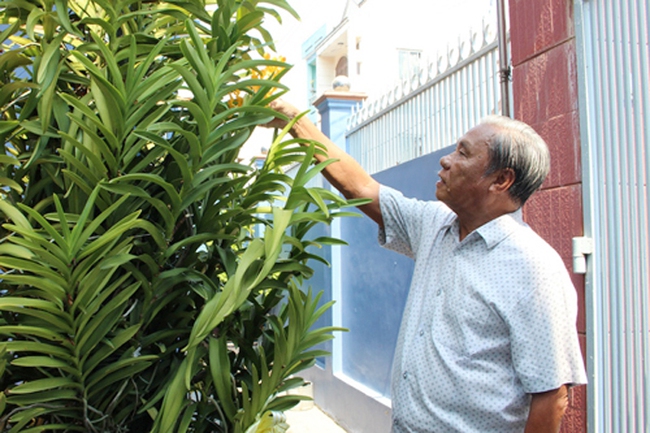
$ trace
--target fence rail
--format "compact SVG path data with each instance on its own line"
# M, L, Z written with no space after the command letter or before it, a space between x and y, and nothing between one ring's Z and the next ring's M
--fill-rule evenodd
M348 124L348 151L371 174L451 145L468 129L486 115L499 113L500 108L498 45L496 37L489 26L484 26L482 30L471 34L468 41L459 41L458 46L449 48L446 53L438 57L436 63L430 63L410 80L397 84L394 89L378 98L366 102L353 111Z

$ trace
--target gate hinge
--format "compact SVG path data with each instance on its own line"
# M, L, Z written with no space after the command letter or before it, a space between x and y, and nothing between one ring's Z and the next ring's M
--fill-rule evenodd
M592 254L594 248L593 243L593 239L589 237L574 237L572 241L573 272L577 274L585 274L587 270L586 256Z

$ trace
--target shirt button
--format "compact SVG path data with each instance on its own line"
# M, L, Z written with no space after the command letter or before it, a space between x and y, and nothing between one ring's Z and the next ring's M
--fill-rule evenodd
M403 374L403 379L407 379L408 378L408 374L409 373L405 372Z
M438 290L436 293L436 296L440 296L442 292L442 290Z
M421 329L419 335L422 336L424 335L424 331L422 330Z

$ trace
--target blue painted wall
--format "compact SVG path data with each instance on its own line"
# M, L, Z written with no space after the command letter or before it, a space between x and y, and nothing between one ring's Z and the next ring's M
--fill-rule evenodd
M338 227L319 227L313 236L326 235L330 232L348 242L348 246L332 248L325 247L317 252L333 264L332 269L315 262L310 264L315 270L314 277L306 283L316 290L323 290L322 303L335 298L337 305L318 321L316 326L340 326L348 328L349 332L337 333L335 344L328 343L324 348L333 352L333 357L319 360L317 367L306 373L307 379L313 381L316 401L321 408L355 431L354 425L363 426L363 431L386 432L390 427L390 410L386 402L390 397L390 379L393 355L413 269L412 260L380 247L377 240L377 225L366 216L355 218L343 218ZM401 190L406 196L435 201L435 188L440 158L453 150L451 146L442 150L399 165L374 175L380 183ZM340 147L347 150L345 132L353 101L330 95L319 102L317 107L321 115L321 130ZM323 184L310 186L327 186L325 181L320 177L312 180Z
M332 269L313 262L316 273L307 283L316 289L324 291L323 302L335 298L337 303L315 326L340 326L348 328L348 332L336 333L336 340L323 347L332 352L334 356L318 360L317 366L305 372L304 377L313 383L314 398L319 407L335 419L350 432L362 432L389 433L391 424L390 403L390 379L393 355L413 268L412 260L380 247L377 240L377 225L361 213L359 218L342 218L338 229L331 230L335 235L348 242L348 246L321 249L318 253L334 263ZM440 158L453 150L451 146L438 152L424 156L379 173L374 176L380 183L396 188L408 196L428 200L434 200ZM328 231L333 228L323 226L319 229Z
M413 260L380 247L377 240L377 225L365 216L362 218L345 218L341 225L341 237L350 244L342 248L341 273L342 298L341 302L343 326L351 330L338 337L343 339L342 362L343 374L386 397L390 397L390 377L392 360L400 323L413 269ZM435 186L438 176L440 158L453 150L453 146L405 163L374 175L380 183L400 190L407 196L428 200L435 200Z

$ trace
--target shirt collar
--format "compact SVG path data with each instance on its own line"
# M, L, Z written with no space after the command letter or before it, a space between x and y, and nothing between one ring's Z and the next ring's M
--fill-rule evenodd
M511 213L505 214L487 223L475 230L485 241L488 249L491 249L509 236L518 228L524 225L522 209L521 208Z
M512 213L505 214L487 223L476 229L464 239L467 240L479 235L484 241L488 249L491 249L509 236L519 227L526 224L523 220L523 213L521 207ZM459 232L458 217L454 213L452 218L450 218L447 223L442 226L442 230L450 230L453 235L458 239Z

